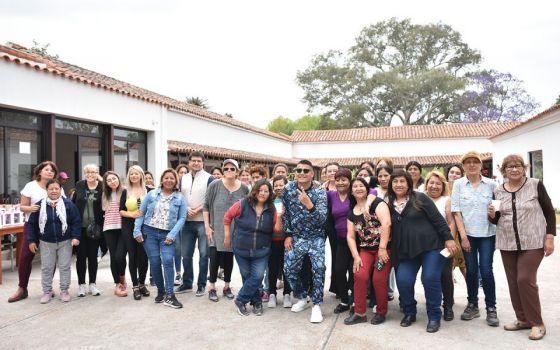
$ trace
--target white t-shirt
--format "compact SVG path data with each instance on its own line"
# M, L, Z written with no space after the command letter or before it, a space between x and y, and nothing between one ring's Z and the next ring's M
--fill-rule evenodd
M438 210L445 220L447 223L447 218L445 210L446 204L450 197L446 196L442 196L435 201L434 202Z
M23 196L30 198L30 205L33 205L41 200L47 196L47 192L46 189L41 188L37 181L32 181L27 183L21 191L20 194ZM25 213L25 221L27 222L31 213ZM62 196L66 198L63 187L61 188Z

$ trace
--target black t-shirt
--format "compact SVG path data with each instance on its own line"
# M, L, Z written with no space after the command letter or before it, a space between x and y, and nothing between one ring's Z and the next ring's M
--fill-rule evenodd
M378 250L381 238L381 224L375 212L378 205L385 202L380 198L376 197L370 208L370 219L366 221L363 214L358 215L354 214L353 210L350 210L348 214L348 219L354 224L359 248L361 249L374 250ZM390 241L387 248L390 249Z

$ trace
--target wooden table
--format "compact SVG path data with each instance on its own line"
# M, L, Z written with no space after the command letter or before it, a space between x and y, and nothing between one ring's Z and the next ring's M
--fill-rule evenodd
M16 266L20 265L19 264L19 257L20 257L23 240L23 235L24 231L23 228L23 224L13 225L7 226L0 228L0 240L4 235L16 234ZM0 256L0 284L2 284L2 260Z

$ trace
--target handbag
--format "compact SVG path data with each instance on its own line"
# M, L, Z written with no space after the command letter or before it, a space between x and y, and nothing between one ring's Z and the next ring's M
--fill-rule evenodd
M101 237L101 226L95 223L92 223L88 225L86 229L86 236L91 239L96 240L100 239Z

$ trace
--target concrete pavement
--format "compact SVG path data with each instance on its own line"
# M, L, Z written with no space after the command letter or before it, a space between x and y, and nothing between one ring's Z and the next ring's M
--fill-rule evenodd
M100 263L97 284L104 293L98 297L77 298L77 278L73 264L71 293L74 300L64 304L58 299L58 276L53 281L57 298L45 305L38 304L41 293L40 276L40 264L37 257L29 286L30 298L10 305L7 300L17 287L17 272L9 272L9 262L4 263L4 284L0 285L0 349L65 349L69 348L106 349L126 348L185 349L401 349L409 348L426 349L532 349L560 349L560 283L558 279L559 252L544 260L539 271L539 284L543 314L548 333L542 341L528 341L528 331L507 332L501 327L514 319L500 254L496 251L494 263L497 287L498 313L501 323L500 328L486 326L483 306L480 318L468 322L459 320L459 316L466 305L466 285L459 271L455 270L455 321L442 322L441 330L433 335L425 332L427 320L421 282L417 281L418 321L409 328L399 327L401 316L396 299L390 303L387 321L383 325L374 326L368 323L351 326L342 324L346 314L337 316L332 312L338 301L327 291L323 306L324 322L320 324L309 323L310 308L297 315L279 306L275 309L265 308L263 316L242 317L235 312L233 302L222 298L217 303L209 302L207 295L198 298L192 293L178 295L178 299L184 304L184 309L175 310L153 302L153 295L140 301L133 300L131 294L125 298L118 298L113 295L108 255ZM241 279L236 265L231 283L235 293L241 287ZM224 283L219 280L217 286L220 290ZM155 295L155 286L149 289ZM372 313L368 309L368 320Z

